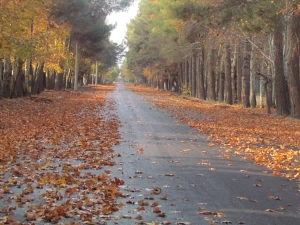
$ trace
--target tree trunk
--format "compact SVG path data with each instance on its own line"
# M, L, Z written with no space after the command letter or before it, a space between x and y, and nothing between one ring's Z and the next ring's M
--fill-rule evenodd
M232 95L232 90L231 73L231 57L230 44L227 44L225 50L225 102L228 104L233 104Z
M1 57L0 60L0 100L3 96L3 62Z
M211 49L210 58L209 71L208 76L207 99L212 101L216 101L215 87L215 83L216 77L215 79L216 73L216 58L217 53L215 48Z
M199 51L196 55L196 97L199 98L200 98L200 84L199 86L200 82L200 58Z
M5 57L4 60L4 64L3 68L4 66L3 73L3 97L5 98L9 98L10 96L10 88L11 72L11 64L10 59L9 57Z
M38 94L43 91L44 87L44 80L43 82L44 76L43 71L44 67L44 63L42 63L38 65L36 70L35 81L34 79L32 94Z
M181 62L177 64L177 68L178 80L177 87L176 91L180 93L181 93L182 81L182 62Z
M96 59L95 73L95 85L99 84L98 83L98 62Z
M225 57L223 53L222 55L220 65L219 84L218 101L220 102L224 102L224 98L225 84L225 62L224 64Z
M64 74L62 73L56 73L55 79L54 90L59 91L61 91L63 87L63 78Z
M205 81L204 67L205 65L205 51L203 46L202 45L199 60L199 91L199 95L200 99L205 100L206 98Z
M188 77L189 71L188 73L189 69L189 65L187 57L185 60L184 69L184 84L187 88L188 87L189 79L189 75Z
M51 69L47 72L46 87L46 88L50 89L54 89L55 85L55 81L56 77L55 71L52 69Z
M272 84L268 85L269 82L267 81L264 82L264 87L266 95L266 102L267 110L267 114L271 114L271 104L272 100L271 91L269 90L269 86Z
M236 75L237 67L237 47L238 46L234 45L234 52L232 62L231 78L232 92L232 99L233 103L236 103L237 101L237 73Z
M66 89L67 87L68 74L70 61L69 57L70 55L71 39L71 35L69 35L66 41L67 43L66 47L67 47L66 53L66 57L65 68L63 78L63 88Z
M251 43L248 41L246 41L245 44L245 49L244 58L243 69L242 88L242 99L244 107L246 108L250 107L250 69L251 51Z
M78 57L78 41L76 41L75 52L75 69L74 84L74 90L78 90L78 82L79 72Z
M192 79L191 86L191 95L192 97L196 97L196 54L193 54L191 58L192 66L191 64L192 69L191 74L191 81Z
M237 48L237 62L236 67L237 85L237 101L238 103L242 103L242 84L243 62L243 55L241 45L241 44L239 41Z
M189 95L192 96L192 85L193 87L192 83L193 85L192 74L192 56L188 57L189 62L188 63L189 67L188 68L188 74L189 80L188 84L189 90Z
M276 114L285 116L289 115L288 89L286 83L284 72L284 68L283 49L283 39L282 26L278 25L275 27L274 34L273 44L274 54L274 65L275 69L274 73L275 81L275 88L276 110Z
M22 60L18 59L15 59L13 65L13 73L11 87L11 91L10 98L17 97L22 97L23 95L22 78L22 68L23 64Z
M257 104L256 99L256 74L257 70L256 67L257 65L255 59L255 55L253 51L252 52L252 56L250 62L250 94L250 104L252 108L256 108Z
M262 108L264 108L264 101L263 100L265 91L264 93L263 81L264 80L260 78L259 83L260 81L260 87L259 102L259 106Z
M295 118L300 119L300 88L299 65L300 43L300 14L296 14L292 16L290 26L289 28L290 46L289 50L287 67L288 71L288 82L290 94L290 113L291 117Z

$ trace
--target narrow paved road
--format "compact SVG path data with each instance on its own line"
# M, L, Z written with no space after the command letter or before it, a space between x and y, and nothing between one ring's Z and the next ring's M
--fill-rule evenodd
M219 156L224 151L218 146L209 147L206 135L202 134L169 116L162 110L147 102L140 96L127 89L120 83L114 92L109 95L109 102L115 101L116 113L121 122L120 132L122 139L121 144L115 147L115 151L121 154L117 162L117 166L112 169L112 173L126 181L121 191L129 196L119 200L126 205L122 210L114 214L114 220L108 221L108 224L146 224L154 221L175 224L215 224L296 225L300 225L300 208L299 193L296 182L268 175L269 171L262 167L255 166L252 162L242 160L240 156L230 155L230 160L226 160ZM136 223L139 219L145 222Z

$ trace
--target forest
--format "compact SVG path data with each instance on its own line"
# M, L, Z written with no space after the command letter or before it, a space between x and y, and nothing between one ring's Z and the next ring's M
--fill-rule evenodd
M270 114L273 107L278 116L287 116L300 119L300 77L299 73L300 5L299 0L183 0L141 0L138 14L135 19L131 21L127 28L127 44L129 48L122 66L122 74L126 80L146 84L159 89L168 90L204 100L223 102L230 104L240 104L244 107L265 107Z
M116 65L118 60L119 55L125 48L109 40L110 32L114 29L115 25L106 23L106 18L110 12L123 10L129 7L133 0L70 0L66 1L56 0L1 0L0 3L0 83L0 98L10 98L26 96L42 92L45 88L49 89L62 90L68 88L74 88L75 90L80 86L93 83L94 84L113 81L120 71Z

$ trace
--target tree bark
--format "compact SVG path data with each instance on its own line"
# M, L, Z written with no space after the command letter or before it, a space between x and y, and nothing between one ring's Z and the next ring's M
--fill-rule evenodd
M225 58L224 54L222 54L220 66L219 83L219 88L218 101L220 102L224 102L224 98L225 84L225 64L224 62Z
M257 71L256 66L255 55L253 51L252 52L252 56L250 62L250 94L250 104L252 108L256 108L257 104L256 97L256 73Z
M98 62L96 59L95 72L95 85L99 84L98 83Z
M195 60L196 60L196 73L195 71L196 75L195 73L196 79L196 97L199 98L200 98L200 84L199 86L200 80L200 57L199 52L197 52Z
M244 58L243 69L242 88L242 99L244 107L246 108L250 107L250 69L251 51L251 43L248 41L246 41L245 44L245 49Z
M227 44L225 50L225 102L228 104L233 104L232 95L232 90L231 73L231 55L230 44Z
M78 82L79 72L78 57L78 41L76 41L75 52L75 69L74 84L74 90L78 90Z
M276 110L276 114L285 116L289 115L289 107L288 90L284 73L284 68L283 47L283 39L282 26L279 25L280 21L277 26L276 26L273 34L274 36L273 40L274 58L274 68L275 88Z
M200 99L205 100L206 98L205 81L205 73L204 69L205 63L205 50L203 46L201 48L200 56L199 61L200 59L199 66L200 66L199 71L199 94Z
M234 52L232 60L231 78L232 92L232 99L233 103L236 103L237 101L237 84L236 86L237 82L237 45L234 45Z
M191 77L192 81L191 84L191 95L192 97L196 97L196 54L193 54L191 58L192 65L190 66L192 66Z
M188 63L189 67L188 68L188 75L189 79L188 83L189 91L189 96L192 96L192 85L193 87L192 82L193 84L192 75L192 56L188 57L189 62L188 60Z
M1 57L0 60L0 100L3 96L3 62Z
M287 70L288 68L288 82L290 94L290 113L291 117L295 118L300 119L300 88L299 65L300 43L300 14L296 14L292 16L292 17L289 29L290 45L288 57Z
M23 63L22 60L18 59L15 59L13 65L13 74L11 82L11 91L10 96L11 100L13 97L22 97L23 95L23 90L21 78L22 68Z
M42 63L38 65L36 70L35 81L34 79L32 94L38 94L43 91L44 87L44 74L43 76L44 63Z
M10 96L10 88L11 72L11 64L10 59L8 56L4 58L3 79L3 97L5 98L9 98Z
M216 101L215 87L215 83L216 77L215 79L216 74L215 69L216 71L216 55L217 53L215 48L213 48L212 50L211 48L210 59L209 69L208 78L208 85L207 96L208 100L215 101Z
M184 86L187 87L188 85L189 79L188 74L189 68L188 70L189 64L188 63L188 59L186 58L184 62Z
M238 103L242 103L242 84L243 62L243 55L241 45L241 44L239 41L237 48L237 62L236 66L237 84L237 101Z

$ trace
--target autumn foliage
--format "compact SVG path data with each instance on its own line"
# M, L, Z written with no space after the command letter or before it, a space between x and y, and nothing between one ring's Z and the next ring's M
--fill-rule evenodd
M114 200L122 196L118 186L124 183L120 178L110 176L110 172L106 167L114 165L113 158L118 156L113 153L112 146L118 143L118 120L112 117L107 116L108 111L112 106L113 102L104 102L107 91L113 90L112 86L85 87L79 92L66 91L62 92L44 92L38 97L15 99L9 100L4 98L0 103L0 160L1 176L0 187L0 212L3 217L0 224L20 224L25 221L40 221L57 223L63 219L67 221L79 221L71 224L80 224L97 220L101 220L100 215L107 215L119 209ZM21 222L16 221L18 217L12 216L16 210L23 213Z
M300 165L299 161L300 157L300 121L274 116L276 115L266 115L265 110L261 109L246 109L239 106L235 106L219 103L202 101L198 99L186 97L168 92L155 90L151 88L140 86L129 86L131 90L143 95L147 100L152 102L157 106L165 109L176 118L185 123L186 123L200 131L209 135L208 140L211 146L218 144L223 148L222 153L225 159L229 159L230 154L240 155L244 160L254 160L257 165L263 166L272 170L274 175L281 175L287 178L300 180Z

